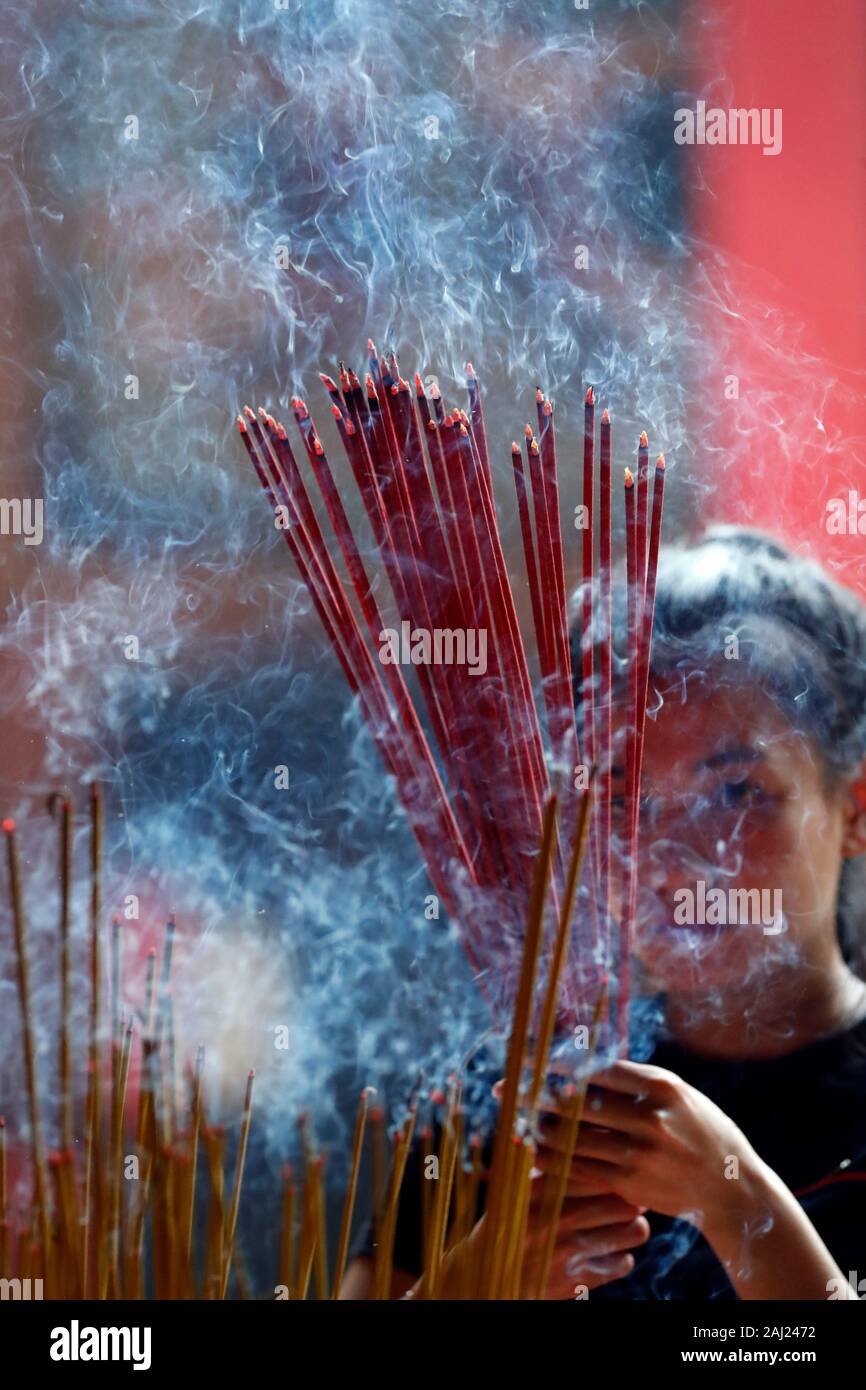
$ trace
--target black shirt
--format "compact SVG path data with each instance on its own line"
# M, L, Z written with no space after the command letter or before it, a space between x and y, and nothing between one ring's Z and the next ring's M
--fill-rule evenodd
M739 1126L761 1158L780 1176L796 1196L846 1276L866 1278L866 1022L865 1018L848 1031L816 1042L787 1055L767 1060L718 1061L700 1057L669 1041L659 1043L649 1061L673 1072L714 1101ZM590 1291L591 1300L677 1299L732 1299L736 1296L712 1250L693 1225L649 1212L650 1241L635 1251L635 1268L629 1277ZM394 1255L395 1267L415 1276L421 1272L420 1224L423 1153L417 1144L407 1167L401 1198Z

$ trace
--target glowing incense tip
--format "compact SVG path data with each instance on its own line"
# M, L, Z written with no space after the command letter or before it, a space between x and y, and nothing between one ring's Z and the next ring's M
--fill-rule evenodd
M595 400L592 386L589 386L586 391L585 400L585 405L595 405Z
M422 380L419 373L417 371L414 377L414 382L417 394L420 398L424 397L424 389Z
M476 375L474 367L471 362L466 362L466 371L467 377L471 380L476 379Z
M544 403L543 409L543 413L548 417L552 416L553 410L552 404L548 398Z
M661 471L665 471L665 460L664 456L661 452L658 456L656 464L656 469Z
M2 830L8 835L14 834L15 829L15 823L14 819L6 817L2 823Z
M646 431L642 431L640 437L639 443L639 447L643 449L648 449L648 439Z
M609 412L607 408L605 408L602 413L601 420L602 425L609 425L610 421Z
M459 414L461 421L468 427L470 423L469 417L465 409L460 408Z
M445 415L444 422L445 426L453 426L454 422L453 414L449 413Z
M513 454L520 455L520 450L519 446L516 441L512 441L511 449Z
M537 442L533 439L530 445L530 453L534 456L539 454L538 446Z
M287 434L285 428L281 422L277 422L277 433L280 440L287 440Z
M351 419L347 419L345 423L346 431L348 435L354 435L356 431L354 423Z
M249 421L255 422L255 414L253 410L248 406L244 406L244 413Z
M527 439L530 440L533 438L533 432L531 426L526 423L524 432Z
M242 416L238 414L237 419L238 428L241 434L246 434L247 432L246 424Z
M427 420L427 425L428 431L436 431L436 423L432 418Z
M331 408L334 418L338 420L338 421L342 419L342 413L338 405L332 402L331 404Z
M341 360L339 364L339 373L341 386L344 391L348 391L350 388L349 378L344 364Z
M627 490L633 487L634 481L633 475L630 468L626 467L624 471L625 479L625 486Z
M349 378L352 390L356 390L360 389L360 382L354 370L350 369L349 372Z
M435 400L441 399L441 392L438 384L434 382L431 388L431 397Z
M378 355L376 347L372 339L368 337L367 344L367 348L368 356L372 358L377 358Z
M324 453L324 449L319 439L317 438L313 441L315 453L321 457Z
M366 374L366 383L367 393L370 398L375 398L376 392L375 383L371 374Z
M468 431L465 424L461 420L460 427L460 431L462 436L468 437Z
M324 373L319 373L320 379L328 391L332 393L338 393L338 388L336 384L330 376Z
M543 393L540 387L536 387L536 400L539 404L544 400Z
M393 396L397 396L399 388L397 383L393 383L390 389Z

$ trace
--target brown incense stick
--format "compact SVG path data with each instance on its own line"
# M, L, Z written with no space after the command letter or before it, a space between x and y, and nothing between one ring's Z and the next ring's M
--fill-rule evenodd
M535 1292L536 1299L542 1299L547 1285L555 1248L557 1232L567 1189L572 1154L576 1145L589 1081L589 1070L596 1052L603 1018L607 1009L607 988L605 984L598 995L591 1026L585 1073L578 1087L565 1096L561 1107L562 1115L559 1126L559 1136L562 1141L559 1153L558 1169L546 1177L542 1210L542 1219L546 1227L546 1240L538 1271Z
M285 1164L283 1171L279 1252L277 1272L277 1285L286 1289L290 1299L294 1299L294 1250L296 1191L291 1165Z
M91 836L90 851L90 1006L88 1084L87 1094L84 1214L82 1234L83 1285L87 1297L91 1270L91 1250L96 1258L96 1289L100 1287L103 1245L98 1227L98 1218L103 1209L104 1177L102 1165L101 1080L100 1024L101 1020L101 960L100 937L101 909L102 802L99 786L95 782L90 785Z
M71 978L70 933L72 877L72 830L73 814L71 798L64 792L55 792L49 799L49 812L54 816L60 812L59 873L60 883L60 917L59 921L61 1004L59 1056L60 1093L62 1116L61 1126L64 1150L71 1149L73 1142L73 1097L71 1073L70 1013L71 1005Z
M252 1117L252 1103L255 1078L255 1071L251 1069L248 1075L237 1155L236 1159L226 1238L226 1249L221 1284L220 1297L225 1299L236 1237L241 1190Z
M511 1166L513 1129L517 1111L519 1089L531 1016L534 985L543 931L544 912L550 875L556 816L556 796L551 796L546 809L542 845L537 864L517 997L513 1016L501 1110L496 1135L488 1202L483 1261L486 1297L496 1297L505 1210L503 1206L504 1191Z
M198 1044L192 1085L191 1104L190 1168L188 1205L185 1222L186 1238L186 1260L191 1261L192 1250L199 1140L201 1124L201 1104L205 1050L203 1044Z
M360 1097L356 1117L348 1180L344 1200L331 1298L339 1299L346 1266L354 1207L357 1190L369 1100L369 1092L365 1088Z
M7 863L15 943L18 990L22 1021L26 1083L30 1114L31 1141L34 1158L34 1204L38 1212L39 1229L43 1253L46 1258L49 1247L48 1188L36 1065L36 1049L32 1026L26 923L24 914L14 819L8 818L1 823L6 841Z

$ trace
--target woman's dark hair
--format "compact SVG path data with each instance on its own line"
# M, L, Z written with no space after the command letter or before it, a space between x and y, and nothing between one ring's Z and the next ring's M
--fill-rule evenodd
M866 754L866 608L854 593L833 581L819 565L796 555L763 533L732 526L717 526L689 547L663 548L659 568L650 681L650 709L653 703L652 685L709 675L732 676L731 656L737 679L756 683L777 702L795 728L810 740L821 758L829 787L861 770ZM845 861L839 892L839 933L845 955L852 967L866 974L866 941L862 927L866 905L866 857ZM621 584L615 615L615 646L621 675L625 627ZM572 640L579 649L581 635L578 629ZM579 655L575 651L575 670L580 671Z

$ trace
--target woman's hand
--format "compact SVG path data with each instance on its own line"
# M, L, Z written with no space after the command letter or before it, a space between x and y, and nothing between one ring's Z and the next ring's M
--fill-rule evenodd
M620 1061L592 1077L570 1173L569 1191L582 1190L588 1181L605 1186L625 1201L670 1216L684 1216L703 1229L707 1217L730 1205L743 1167L749 1171L760 1162L744 1134L712 1101L672 1073L653 1066ZM552 1150L557 1149L557 1123L552 1120L541 1127L544 1143ZM549 1166L542 1147L540 1166Z
M671 1216L686 1218L701 1229L741 1299L826 1299L831 1287L846 1287L846 1279L806 1215L784 1183L759 1157L742 1132L713 1102L672 1073L656 1067L620 1061L593 1078L569 1174L569 1192L582 1192L590 1182L619 1196L623 1201ZM557 1168L557 1123L551 1119L542 1126L543 1141L537 1159L538 1166Z
M644 1208L634 1205L608 1191L565 1198L557 1230L556 1242L543 1297L552 1300L573 1299L581 1293L625 1277L632 1272L635 1262L630 1250L643 1244L649 1237L649 1225L643 1214ZM543 1182L536 1180L527 1224L522 1277L522 1296L535 1298L547 1235L542 1196Z
M627 1276L634 1267L634 1260L629 1251L648 1240L649 1226L641 1209L594 1184L584 1184L581 1195L566 1198L559 1220L553 1254L542 1298L552 1300L574 1299L582 1293ZM536 1297L548 1231L543 1182L540 1174L533 1182L525 1239L521 1279L521 1298L532 1299ZM482 1216L467 1238L445 1257L442 1297L459 1297L463 1263L477 1256L485 1238L486 1216ZM420 1282L407 1296L414 1296L423 1288Z

